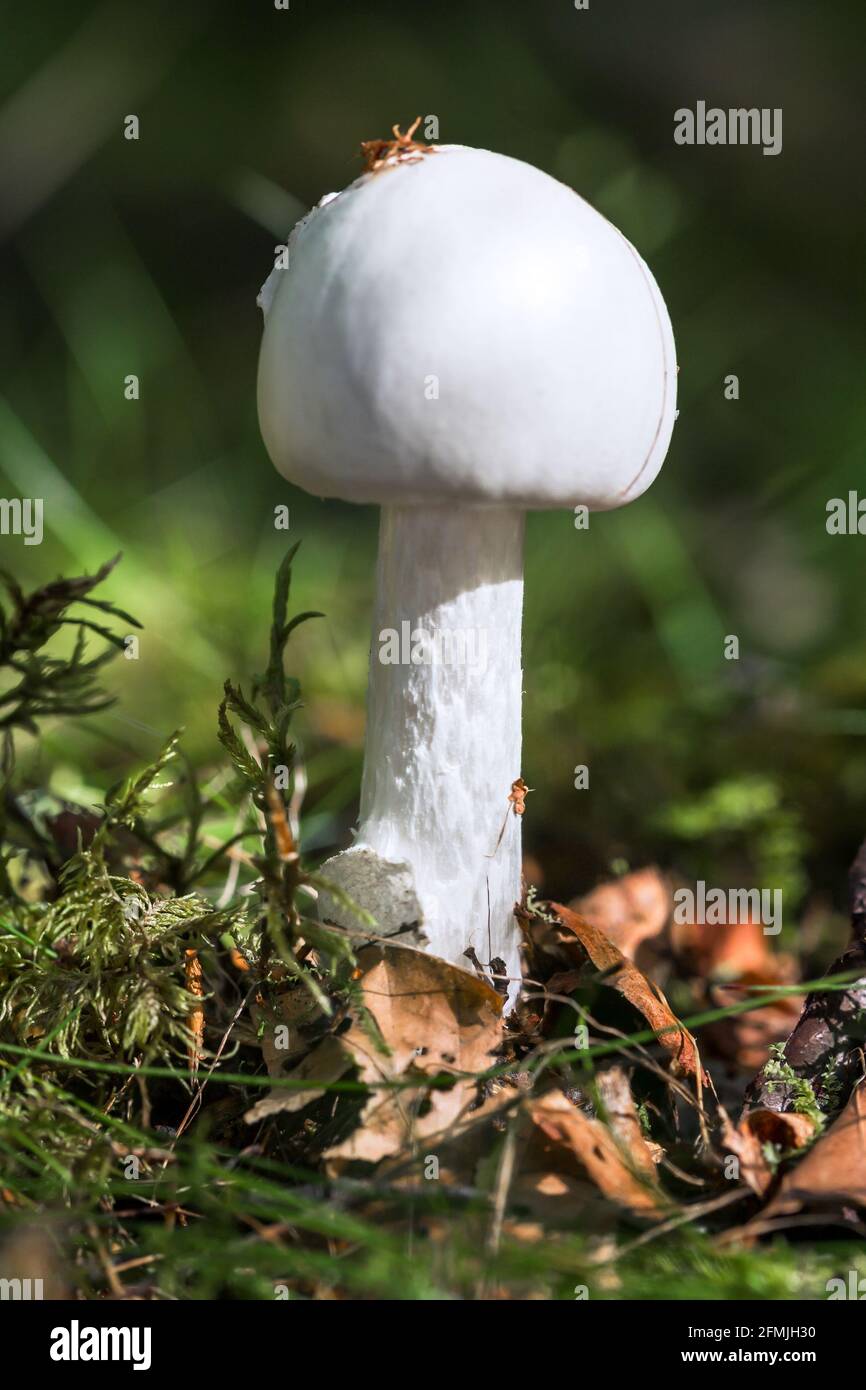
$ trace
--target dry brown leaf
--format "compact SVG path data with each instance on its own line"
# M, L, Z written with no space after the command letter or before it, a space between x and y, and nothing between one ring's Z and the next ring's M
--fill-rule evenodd
M349 1161L377 1162L421 1141L430 1146L454 1137L463 1126L500 1107L506 1098L501 1092L479 1107L475 1080L461 1079L450 1089L429 1089L427 1080L442 1073L477 1073L493 1065L493 1052L503 1039L501 1016L503 998L482 979L437 957L413 948L378 944L359 952L363 998L391 1052L388 1057L378 1050L357 1021L339 1040L358 1068L360 1079L371 1085L398 1078L418 1080L418 1088L374 1091L364 1108L354 1133L325 1154L330 1171Z
M409 1069L402 1077L415 1085L397 1092L375 1093L361 1113L357 1127L347 1139L325 1151L325 1165L329 1174L338 1174L347 1163L359 1161L377 1163L393 1159L404 1159L421 1145L423 1157L434 1156L443 1161L444 1167L455 1179L458 1174L451 1157L459 1151L459 1142L498 1113L514 1094L499 1093L479 1103L477 1084L471 1080L461 1080L447 1090L429 1088L429 1075L417 1069Z
M537 1133L535 1148L527 1154L528 1168L536 1167L550 1173L564 1163L566 1176L587 1176L608 1199L638 1214L654 1215L666 1210L668 1203L655 1182L653 1159L648 1153L638 1165L634 1159L634 1149L624 1151L609 1128L599 1120L585 1116L561 1092L553 1091L537 1100L527 1102L527 1112Z
M604 1108L605 1118L612 1132L639 1171L652 1174L661 1154L659 1146L649 1144L643 1134L632 1094L628 1075L621 1067L613 1066L597 1075L595 1082L599 1096Z
M705 1026L702 1036L707 1053L733 1064L736 1068L753 1072L758 1070L766 1063L771 1045L787 1039L799 1016L804 1001L802 995L779 995L772 1002L748 1011L720 1019ZM715 988L711 995L713 1008L743 1002L746 987L757 996L765 988L793 983L796 969L790 956L768 957L759 973L745 973L736 986Z
M844 1110L804 1157L783 1179L778 1192L758 1218L763 1221L774 1216L792 1215L805 1208L850 1205L866 1207L866 1082L861 1082L852 1094Z
M735 1127L723 1111L722 1140L725 1150L739 1159L741 1177L758 1196L765 1197L774 1179L774 1171L765 1155L764 1144L771 1143L787 1150L804 1147L814 1137L815 1123L809 1116L792 1112L783 1113L757 1107L743 1115Z
M735 1127L726 1114L722 1124L722 1144L726 1153L734 1156L739 1162L739 1176L759 1197L765 1196L773 1181L773 1171L767 1160L761 1142L745 1121L741 1120Z
M598 971L606 973L605 984L617 990L643 1017L651 1029L657 1033L659 1044L670 1054L672 1070L677 1074L700 1078L703 1084L709 1084L701 1066L696 1042L686 1028L677 1020L661 990L653 983L599 930L576 913L561 904L551 902L550 906L559 918L560 929L546 924L548 939L544 948L550 950L549 933L556 933L556 945L564 955L579 964L586 955Z
M569 907L600 931L630 960L634 961L642 943L661 935L671 915L672 895L669 883L657 868L650 867L626 875L619 879L600 885L589 893L572 901Z
M501 1016L503 999L490 985L466 970L412 947L381 943L365 947L358 955L362 1001L382 1036L384 1048L359 1013L345 1032L325 1036L293 1071L284 1071L285 1055L270 1048L266 1055L271 1072L298 1080L335 1081L353 1069L361 1082L373 1087L352 1135L326 1152L327 1165L332 1172L352 1159L377 1162L423 1140L427 1145L460 1137L464 1129L502 1106L512 1095L500 1090L479 1105L477 1082L460 1074L483 1072L493 1064L493 1053L503 1040ZM312 1089L296 1092L277 1090L246 1114L250 1123L282 1111L297 1111L321 1096L324 1090ZM445 1073L459 1078L451 1088L431 1088L430 1079ZM398 1080L418 1083L402 1089L383 1089L383 1083Z
M772 1143L786 1150L803 1148L815 1137L816 1125L814 1119L808 1115L795 1112L779 1112L763 1108L756 1108L742 1117L740 1124L746 1124L762 1143Z
M353 1064L352 1058L341 1045L341 1039L328 1035L304 1058L297 1067L285 1074L290 1080L322 1083L322 1088L307 1087L297 1090L275 1089L245 1113L245 1121L252 1124L282 1112L291 1113L297 1112L323 1096L327 1086L343 1077ZM273 1074L282 1075L282 1071L278 1070Z
M761 921L746 920L726 923L678 922L674 919L671 923L670 933L671 949L685 967L704 978L715 975L736 979L747 973L761 971L768 960L774 958Z
M713 984L710 997L712 1006L725 1006L743 1001L743 989L747 987L757 992L762 988L794 984L798 977L798 963L792 955L774 952L761 922L748 917L744 920L720 924L703 922L680 923L673 919L670 926L670 945L681 969ZM724 1060L738 1069L757 1071L766 1063L771 1044L786 1039L799 1016L803 1001L801 996L780 996L770 1004L707 1024L702 1035L707 1054Z
M792 983L797 977L797 962L793 956L775 951L761 921L747 916L745 920L718 924L703 922L681 923L672 920L670 928L670 946L682 966L705 979L715 977L723 982L753 980L758 983Z
M297 982L275 997L267 1007L261 1002L251 1005L251 1013L254 1023L261 1033L260 1040L263 1057L270 1075L276 1077L287 1076L289 1066L310 1051L316 1041L317 1026L319 1034L325 1021L325 1016L317 1000L301 982ZM276 1029L285 1029L284 1033L278 1034Z
M440 1131L429 1132L422 1128L416 1128L413 1136L416 1144L423 1140L420 1149L414 1149L411 1143L384 1155L379 1162L379 1172L393 1188L418 1189L420 1174L430 1156L436 1156L438 1182L453 1187L473 1185L482 1162L490 1156L492 1146L505 1127L504 1112L506 1105L517 1106L520 1097L513 1086L503 1086L478 1104L476 1087L467 1082L463 1091L468 1103L456 1119L450 1119ZM347 1154L330 1149L326 1157L328 1170L336 1174L365 1148L363 1136L357 1129L350 1139ZM429 1191L428 1182L420 1177L421 1187ZM423 1098L426 1093L422 1088L418 1094ZM397 1132L402 1133L405 1126L400 1125Z

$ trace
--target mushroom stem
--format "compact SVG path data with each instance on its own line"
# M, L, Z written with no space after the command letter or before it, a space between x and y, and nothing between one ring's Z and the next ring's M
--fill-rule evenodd
M471 945L481 961L504 960L507 974L519 977L518 929L513 911L521 883L521 822L508 798L514 781L520 776L522 671L521 662L524 515L522 510L425 504L382 508L376 600L371 648L365 757L359 829L354 847L323 865L322 873L373 914L385 936L404 931L434 953L460 964ZM325 896L319 912L329 920L351 923L347 912Z

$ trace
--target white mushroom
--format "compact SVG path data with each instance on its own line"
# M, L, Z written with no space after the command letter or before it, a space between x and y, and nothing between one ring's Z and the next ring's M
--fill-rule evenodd
M328 861L321 872L375 915L382 933L411 932L431 951L461 964L470 945L483 963L498 957L515 981L519 976L519 934L513 911L521 886L521 822L511 789L521 773L521 638L524 512L531 508L614 508L637 497L652 483L666 455L675 416L676 370L671 323L654 278L629 241L573 191L525 163L483 150L447 145L423 153L404 142L389 156L303 220L289 243L289 266L269 283L258 392L262 433L272 459L284 476L314 494L382 507L360 822L354 847ZM319 904L328 921L351 923L347 911L331 900Z

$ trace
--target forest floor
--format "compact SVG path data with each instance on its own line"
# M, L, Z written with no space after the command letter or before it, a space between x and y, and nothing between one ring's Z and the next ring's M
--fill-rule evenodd
M530 888L519 909L526 977L517 1007L507 1014L495 965L468 956L464 968L380 937L362 913L351 932L319 924L312 903L323 881L299 854L300 781L289 731L300 694L283 661L291 631L311 614L287 620L293 551L279 571L266 667L247 692L227 682L218 721L227 767L196 772L184 761L175 735L152 765L111 790L99 810L65 804L18 781L15 740L50 718L92 716L105 706L99 671L121 643L110 624L135 620L91 594L110 569L24 594L10 579L0 635L3 853L0 889L0 1278L42 1278L47 1296L89 1299L510 1299L826 1299L866 1274L863 1059L866 856L862 850L850 873L851 944L821 980L803 981L797 958L779 950L759 907L715 921L707 902L690 915L677 882L653 867L621 875L566 905L542 901ZM71 627L76 645L60 657L55 644ZM94 632L106 646L94 659L84 649ZM277 770L296 771L284 788Z

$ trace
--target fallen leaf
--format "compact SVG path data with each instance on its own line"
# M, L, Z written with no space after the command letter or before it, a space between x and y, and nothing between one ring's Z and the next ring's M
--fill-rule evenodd
M362 996L390 1052L387 1056L377 1048L357 1017L340 1041L357 1066L360 1079L371 1085L398 1079L418 1082L410 1089L374 1091L363 1109L354 1133L325 1153L329 1172L349 1161L377 1162L423 1140L427 1147L455 1136L460 1129L501 1106L507 1097L500 1092L481 1105L475 1078L460 1075L485 1071L494 1063L493 1053L503 1040L501 1013L504 999L488 983L465 970L415 948L378 944L359 952L358 963L362 973ZM430 1088L429 1080L446 1073L458 1078L450 1088Z
M264 1098L255 1104L245 1115L246 1122L252 1124L282 1112L289 1113L297 1112L323 1096L328 1085L342 1078L353 1066L352 1056L342 1047L342 1040L329 1034L305 1057L296 1068L285 1074L291 1081L321 1083L321 1087L306 1086L300 1089L276 1088Z
M634 961L641 944L663 934L672 912L672 893L668 881L656 867L640 870L599 886L586 895L574 899L569 906L616 945L627 959Z
M275 1077L285 1076L289 1066L310 1051L326 1022L325 1016L317 1000L301 982L296 982L273 998L268 1005L261 1003L252 1004L251 1013L254 1024L259 1033L262 1052L269 1074Z
M766 975L768 984L783 973L789 981L795 977L796 963L792 956L775 952L762 922L746 914L742 920L720 923L700 921L684 923L672 919L670 926L670 946L681 967L705 979L715 977L725 981L740 980L747 976L762 980Z
M806 1146L815 1137L816 1123L810 1115L794 1112L783 1113L763 1108L758 1108L747 1113L741 1119L763 1143L771 1143L779 1146L783 1149L798 1149Z
M803 995L778 995L772 1002L716 1021L705 1026L702 1037L707 1053L732 1064L737 1068L754 1072L762 1068L768 1059L770 1045L787 1039L800 1014L803 1003ZM712 1007L723 1007L743 1001L746 987L757 996L764 988L792 983L795 971L790 957L768 957L758 973L745 973L735 986L719 986L712 990Z
M566 1176L588 1176L606 1198L637 1214L654 1215L666 1209L668 1204L656 1182L652 1157L648 1154L638 1165L635 1161L633 1148L625 1150L608 1127L599 1119L588 1117L558 1091L553 1091L537 1100L527 1102L527 1110L532 1124L538 1133L534 1159L531 1151L527 1156L527 1168L537 1167L553 1173L557 1163L565 1163Z
M549 952L555 947L571 963L582 964L587 956L595 969L605 975L604 983L619 992L642 1016L651 1029L657 1033L659 1043L670 1056L672 1070L677 1074L699 1078L704 1085L709 1082L702 1068L696 1043L693 1037L675 1017L662 991L653 983L597 928L562 904L550 903L558 918L558 925L542 923L545 950Z
M794 1112L782 1113L757 1107L743 1115L736 1126L732 1125L727 1115L723 1113L722 1142L726 1151L739 1159L740 1176L758 1196L765 1196L773 1182L775 1173L766 1156L764 1146L769 1143L786 1150L802 1148L814 1138L815 1122L808 1116Z
M805 1208L849 1205L866 1206L866 1083L860 1082L842 1113L816 1142L800 1162L784 1176L778 1192L758 1218L762 1221L770 1217L795 1214Z
M480 1098L474 1074L488 1069L504 1036L501 1016L504 999L486 981L435 956L408 946L378 943L358 952L360 1006L353 1011L350 1027L338 1034L329 1033L291 1072L276 1072L296 1080L334 1081L351 1071L371 1089L352 1134L325 1152L326 1165L332 1173L349 1161L380 1162L423 1140L426 1145L455 1140L469 1126L499 1109L515 1092L492 1086L492 1094ZM297 1111L324 1094L324 1088L296 1092L276 1090L246 1114L250 1122L284 1111ZM433 1079L454 1076L454 1083L448 1087L432 1086ZM279 1065L279 1057L270 1049L269 1069ZM410 1084L395 1088L386 1083L397 1081Z
M595 1076L595 1086L604 1110L604 1117L612 1132L637 1169L646 1173L653 1173L661 1152L657 1145L650 1145L644 1136L632 1094L628 1075L622 1067L613 1066Z

